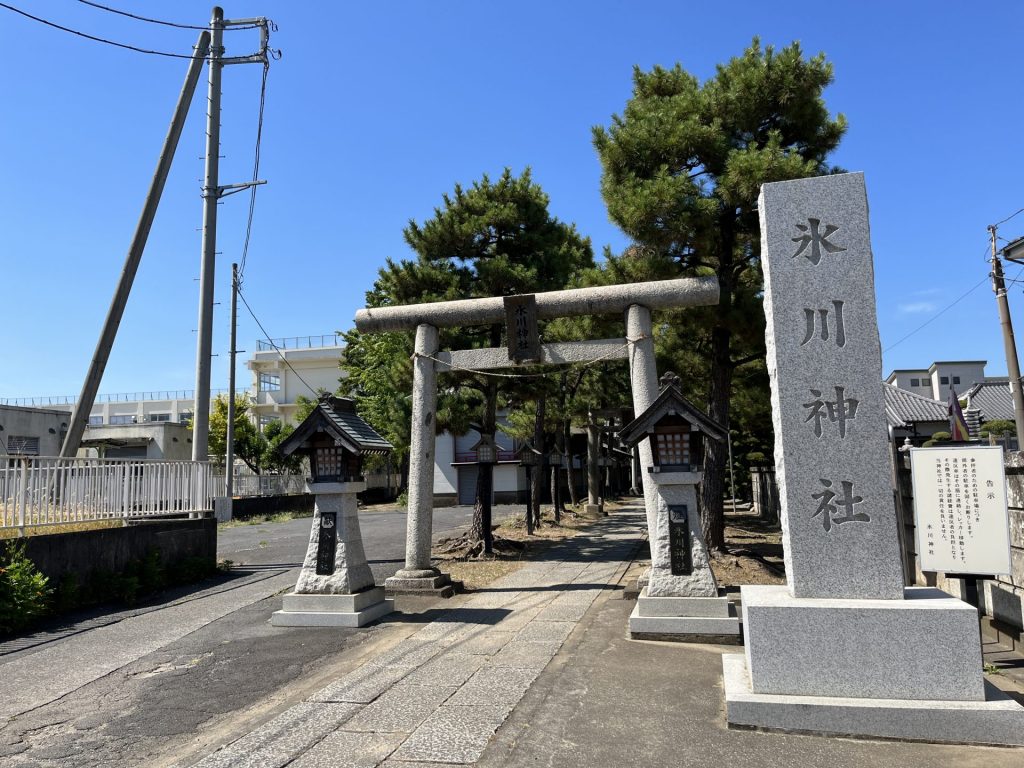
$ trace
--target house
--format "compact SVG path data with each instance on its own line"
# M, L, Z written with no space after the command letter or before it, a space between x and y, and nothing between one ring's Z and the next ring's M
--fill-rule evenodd
M946 403L905 390L889 383L883 383L885 413L891 437L898 447L905 444L905 439L909 438L912 445L920 446L935 433L949 430L948 407Z
M972 385L986 380L984 372L986 361L938 361L933 363L926 369L896 369L886 378L885 382L902 390L936 400L945 400L951 387L959 396Z

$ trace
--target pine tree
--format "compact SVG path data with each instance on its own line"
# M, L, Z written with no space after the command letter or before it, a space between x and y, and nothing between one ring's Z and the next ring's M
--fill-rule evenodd
M417 256L416 261L388 261L367 297L368 307L529 293L563 288L579 270L592 266L593 260L589 239L580 236L573 225L562 223L548 212L549 198L533 180L528 169L517 177L507 168L495 183L485 176L468 189L456 184L453 194L444 194L432 217L421 224L411 220L403 235ZM396 412L405 426L410 418L404 407L395 407L396 397L404 397L411 390L411 334L382 334L377 340L355 333L346 335L347 346L343 365L351 376L342 384L355 394L365 417L391 437L396 436L385 419L376 422L373 413ZM441 387L436 427L462 433L472 425L486 440L495 438L500 389L515 386L511 380L476 374L449 373ZM479 327L441 329L441 348L460 349L503 346L503 323ZM486 553L491 551L491 494L493 465L480 464L472 534Z
M831 118L821 95L832 80L832 67L821 53L806 60L797 42L777 52L770 46L763 49L756 38L744 54L718 66L715 75L702 84L677 63L672 69L634 70L634 91L622 115L614 115L610 126L594 128L594 143L602 162L602 191L611 219L640 246L631 257L649 262L646 270L661 277L716 274L722 295L718 306L685 313L686 343L692 353L706 358L708 377L706 400L709 415L728 427L736 369L764 358L764 325L756 200L762 183L826 174L833 171L825 159L836 148L847 126L843 115ZM723 493L726 473L726 446L712 443L706 452L702 497L708 545L719 549L724 543Z

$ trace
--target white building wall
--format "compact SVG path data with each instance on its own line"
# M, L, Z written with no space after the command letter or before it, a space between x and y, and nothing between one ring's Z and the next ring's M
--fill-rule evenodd
M455 439L450 433L446 432L435 437L434 489L434 494L457 494L457 468L451 465L454 460L455 446Z

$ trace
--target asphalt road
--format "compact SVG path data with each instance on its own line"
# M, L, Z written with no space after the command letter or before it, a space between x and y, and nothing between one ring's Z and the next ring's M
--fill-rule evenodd
M306 550L310 531L311 518L300 518L286 522L239 526L220 530L218 537L218 559L230 559L237 567L262 566L300 567ZM403 566L405 552L406 514L404 510L378 508L360 514L360 525L366 554L378 585ZM473 508L469 506L435 508L433 527L435 539L466 529L472 520ZM522 506L500 505L491 511L495 523L512 514L523 514Z
M204 754L283 703L297 701L344 672L353 659L352 650L372 654L378 643L387 642L404 628L396 623L360 629L278 628L269 625L270 613L280 608L280 593L292 587L306 547L311 519L226 528L218 536L218 556L236 563L230 574L193 588L163 595L162 600L123 611L83 617L16 642L0 645L0 765L10 768L129 766L170 766L187 763L195 755ZM405 512L381 510L360 514L365 549L378 583L404 563ZM466 527L472 517L472 508L458 507L435 510L436 538ZM437 613L429 599L403 598L397 603L410 632ZM496 521L520 508L496 507Z

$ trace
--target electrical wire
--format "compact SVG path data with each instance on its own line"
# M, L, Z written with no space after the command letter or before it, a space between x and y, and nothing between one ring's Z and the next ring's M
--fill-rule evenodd
M997 227L1009 221L1014 218L1018 215L1024 212L1024 208L1021 208L1009 216L1002 220L992 225L993 227Z
M278 354L282 361L309 390L315 396L317 396L317 390L313 387L297 372L284 355L281 350L274 342L248 303L241 289L240 285L236 285L236 290L238 295L246 309L263 334L266 340L270 345Z
M47 20L5 3L0 2L1 7L27 18L53 28L70 33L83 38L120 48L146 54L179 59L191 59L198 58L194 55L189 55L146 49L131 45L88 34Z
M255 153L252 180L253 184L251 188L246 233L238 273L238 281L240 285L243 281L251 235L254 213L261 152L261 144L265 102L267 76L269 69L269 62L264 61L260 95L258 122L255 146Z
M104 11L141 21L175 28L197 30L206 30L210 27L197 25L183 24L145 17L87 0L78 0L79 3ZM225 31L236 30L251 29L258 28L259 25L251 24L253 25L245 25L225 27Z
M897 341L884 349L883 352L887 352L915 334L937 319L973 292L982 285L990 280L990 275L987 275L979 282L962 294L955 300L916 328L905 335Z

